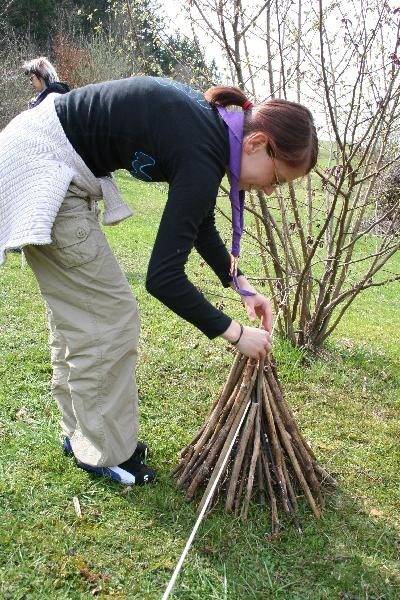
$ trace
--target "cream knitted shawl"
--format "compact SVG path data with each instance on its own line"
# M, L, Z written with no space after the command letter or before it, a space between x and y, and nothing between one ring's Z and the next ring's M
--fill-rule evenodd
M116 223L132 215L132 211L123 201L112 177L96 178L73 148L66 136L56 113L54 105L55 94L51 94L36 108L25 111L13 119L0 133L0 265L5 261L5 250L22 247L28 244L51 244L51 232L53 223L71 181L89 193L92 198L103 198L105 208L102 222L107 225Z

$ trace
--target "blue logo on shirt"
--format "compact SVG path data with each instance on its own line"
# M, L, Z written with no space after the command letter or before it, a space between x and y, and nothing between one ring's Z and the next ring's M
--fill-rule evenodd
M134 155L134 159L132 161L132 168L131 175L134 177L144 181L152 181L152 177L144 171L145 168L154 166L156 162L154 158L140 151L136 151Z

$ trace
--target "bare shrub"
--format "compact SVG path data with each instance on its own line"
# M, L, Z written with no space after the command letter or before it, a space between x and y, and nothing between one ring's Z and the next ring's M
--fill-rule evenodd
M391 208L382 195L378 210L373 189L400 160L398 144L400 116L400 10L378 0L357 0L347 3L306 0L276 2L259 0L249 3L242 0L192 0L187 7L194 30L221 47L221 57L226 57L227 79L256 99L256 89L260 90L260 98L279 97L297 101L309 107L318 120L319 136L323 141L318 166L304 181L305 186L290 184L267 199L261 191L249 198L248 209L255 217L255 237L258 243L263 277L256 280L267 285L274 304L279 332L297 346L318 350L335 329L348 309L361 293L370 288L400 282L400 274L391 259L400 251L400 236L390 227L379 237L373 234L398 212L395 202Z

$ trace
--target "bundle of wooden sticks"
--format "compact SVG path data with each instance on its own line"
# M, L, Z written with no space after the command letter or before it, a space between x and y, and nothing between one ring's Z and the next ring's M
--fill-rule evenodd
M298 489L302 489L315 517L319 519L323 501L321 490L321 483L335 484L333 478L318 464L312 451L299 430L292 413L284 397L273 358L257 362L237 353L226 383L216 399L204 424L195 437L181 453L181 460L173 471L178 487L186 488L186 499L191 500L198 489L206 487L198 508L201 512L228 452L232 448L225 467L211 499L210 506L216 503L220 497L225 497L225 510L240 514L242 519L246 519L252 497L258 494L260 504L270 506L272 534L280 530L278 507L291 517L296 526L301 529L296 515Z

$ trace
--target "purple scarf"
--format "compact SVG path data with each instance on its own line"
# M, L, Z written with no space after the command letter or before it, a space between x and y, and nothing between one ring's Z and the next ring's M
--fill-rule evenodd
M238 186L240 175L241 159L243 136L244 113L237 111L227 111L223 106L217 106L218 113L228 127L229 133L229 148L230 196L232 216L232 238L230 275L232 276L235 288L240 295L247 296L255 295L255 292L251 292L240 288L238 284L237 273L237 268L240 251L240 240L243 232L244 222L244 205L245 193L243 190L239 191Z

